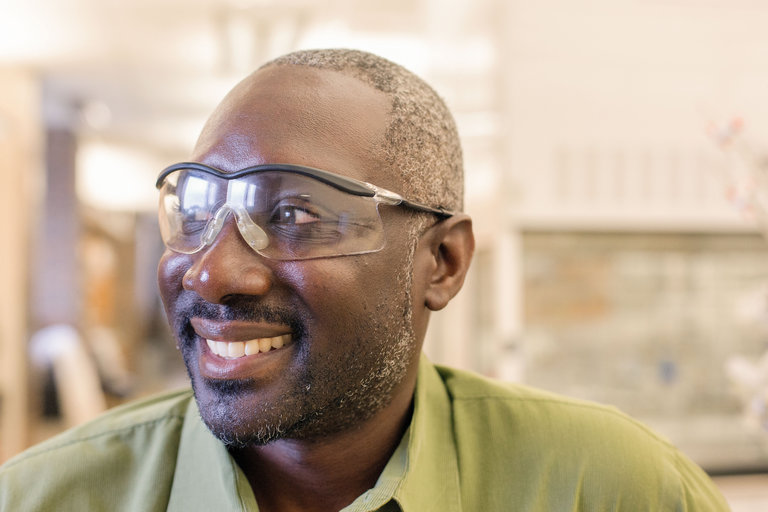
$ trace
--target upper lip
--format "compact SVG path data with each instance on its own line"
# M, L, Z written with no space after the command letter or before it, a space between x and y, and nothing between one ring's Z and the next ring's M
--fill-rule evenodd
M261 338L269 338L288 334L292 333L290 327L284 325L259 322L210 320L198 317L194 317L189 320L196 333L205 339L209 339L215 341L246 341Z

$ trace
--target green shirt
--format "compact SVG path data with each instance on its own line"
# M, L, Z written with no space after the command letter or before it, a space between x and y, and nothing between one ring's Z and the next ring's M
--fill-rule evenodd
M573 511L725 511L729 508L705 473L667 442L641 424L611 408L561 397L521 386L499 383L465 372L436 366L421 358L412 424L374 487L345 508L345 512L374 510L414 512ZM168 394L116 408L101 417L32 448L0 467L0 511L225 511L258 510L246 477L224 447L203 425L190 390Z

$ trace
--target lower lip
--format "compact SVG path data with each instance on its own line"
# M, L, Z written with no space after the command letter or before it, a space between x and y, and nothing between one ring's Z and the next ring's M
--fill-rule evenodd
M275 369L289 352L293 344L287 345L279 349L273 349L267 352L249 355L234 359L228 359L217 355L212 352L204 339L198 338L198 344L201 348L199 367L201 376L208 379L219 380L238 380L258 378Z

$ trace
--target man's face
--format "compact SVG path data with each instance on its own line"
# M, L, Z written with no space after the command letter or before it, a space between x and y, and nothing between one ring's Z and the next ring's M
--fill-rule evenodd
M413 245L408 234L408 215L399 208L381 208L387 239L386 247L378 253L298 261L272 261L254 253L240 236L231 217L212 244L192 256L166 251L159 264L158 278L164 305L188 370L203 419L219 438L233 445L262 444L281 437L304 439L328 436L356 425L382 410L395 398L411 394L423 330L414 334L411 297ZM397 191L402 188L398 179L378 162L376 148L380 148L387 124L387 97L353 78L332 72L291 67L266 68L250 79L249 86L236 88L217 109L200 137L192 159L229 171L264 163L300 164L332 171ZM277 337L285 346L241 357L223 357L216 354L233 346L235 355L253 339L264 345Z

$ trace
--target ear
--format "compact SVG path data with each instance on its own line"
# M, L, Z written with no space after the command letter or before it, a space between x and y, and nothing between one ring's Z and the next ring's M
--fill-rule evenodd
M445 307L448 303L458 292L462 286L472 258L475 244L471 218L465 214L457 214L439 223L432 227L429 240L432 261L430 267L431 272L425 293L425 304L431 311L437 311Z

